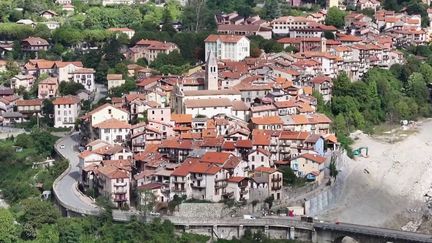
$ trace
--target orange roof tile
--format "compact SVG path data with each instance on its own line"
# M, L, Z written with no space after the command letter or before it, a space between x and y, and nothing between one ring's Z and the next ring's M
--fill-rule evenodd
M222 42L225 42L236 43L241 40L244 36L234 35L217 35L211 34L213 35L209 35L205 40L205 42L215 42L219 40Z
M192 115L190 114L171 114L171 120L175 122L176 123L191 123L192 121Z
M206 163L212 163L221 164L225 163L232 154L231 153L219 152L207 152L201 157L200 161Z
M283 123L282 119L278 116L267 116L265 117L252 117L251 119L252 123L259 125L266 125L279 124L283 124Z
M326 158L319 155L313 154L303 154L298 157L302 157L308 160L310 160L319 164L321 164L325 162L326 160Z
M261 167L256 168L254 171L256 172L260 172L272 174L272 173L277 172L277 170L273 168L261 166Z
M53 102L54 105L60 105L73 104L77 104L81 101L80 100L78 97L72 96L65 96L63 97L57 97Z
M93 126L97 128L104 129L121 129L119 128L126 129L130 129L131 127L131 125L124 121L122 121L112 118L113 119L109 119L94 125Z
M17 106L35 106L42 105L42 100L40 99L33 99L29 100L17 100L16 103Z
M231 177L226 180L228 183L238 183L246 179L248 179L247 177L235 176L236 177Z

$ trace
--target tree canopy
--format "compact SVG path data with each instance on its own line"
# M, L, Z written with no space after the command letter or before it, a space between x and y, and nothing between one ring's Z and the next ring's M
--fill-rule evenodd
M345 23L345 15L346 15L345 11L341 10L337 7L331 7L328 11L325 20L325 24L334 26L338 28L340 28L344 27Z

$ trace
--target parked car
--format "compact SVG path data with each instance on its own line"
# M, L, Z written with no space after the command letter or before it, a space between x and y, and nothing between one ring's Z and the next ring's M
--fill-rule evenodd
M159 217L160 215L160 213L156 212L150 212L151 217L152 216Z
M252 215L243 215L243 218L246 219L256 219L256 217Z
M65 147L64 143L63 145L62 143L60 146L60 149L64 149Z

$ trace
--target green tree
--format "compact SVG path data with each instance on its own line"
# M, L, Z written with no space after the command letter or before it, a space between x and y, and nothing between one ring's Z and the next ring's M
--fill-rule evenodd
M424 78L426 83L428 84L432 84L432 66L426 63L421 63L419 72L422 74Z
M62 96L69 95L77 95L78 91L81 90L85 89L83 85L81 83L71 82L62 81L59 85L59 92Z
M77 243L81 242L80 238L83 233L83 229L81 225L81 220L77 218L67 220L63 218L62 217L59 221L59 240L60 242L71 243Z
M338 28L340 28L344 27L345 23L345 15L346 15L345 11L341 10L337 7L331 7L328 11L325 20L325 24L334 26Z
M54 113L54 106L51 100L49 99L45 99L43 102L42 106L42 110L43 120L45 124L47 124L48 127L53 127L54 123L53 118L49 117L52 116Z
M265 2L264 9L266 9L267 15L266 13L266 18L271 19L275 19L281 16L281 11L280 4L278 0L268 0L266 1Z
M16 227L12 213L7 209L3 208L0 208L0 242L10 243L15 242L16 242L16 235L15 235L17 230Z
M429 98L429 92L422 74L417 72L413 72L410 76L408 80L407 94L415 100L417 104L421 105L426 104Z
M44 224L55 224L60 216L58 210L52 206L49 202L38 200L40 199L27 199L21 202L23 212L19 219L21 222L30 224L36 228L40 228Z
M296 175L292 169L288 166L282 166L280 169L283 175L283 182L284 186L290 185L294 185L296 184L298 179Z
M274 201L275 200L273 195L272 195L268 197L263 201L268 205L269 210L270 209L271 209L273 205Z
M63 27L61 27L53 31L53 40L55 43L59 43L65 46L69 47L74 46L80 43L84 40L84 36L82 31L78 29L67 26Z
M334 178L336 178L339 172L337 169L336 162L336 158L337 157L333 156L332 155L329 167L330 172L330 176Z

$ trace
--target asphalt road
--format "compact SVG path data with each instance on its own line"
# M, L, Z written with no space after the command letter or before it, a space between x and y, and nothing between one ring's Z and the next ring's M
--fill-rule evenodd
M65 136L56 146L57 150L64 157L69 160L71 167L70 172L58 181L54 188L55 193L60 202L66 204L68 209L77 209L75 211L83 213L93 214L97 214L99 211L98 207L96 206L90 198L82 196L78 190L76 186L80 176L78 164L79 164L78 152L73 149L78 143L78 133L73 133L75 134ZM62 145L66 146L62 149L60 148L61 144Z
M101 84L95 84L96 90L93 102L91 103L93 104L97 104L98 101L103 98L107 96L107 87L105 85Z

